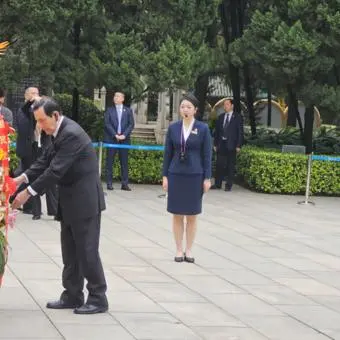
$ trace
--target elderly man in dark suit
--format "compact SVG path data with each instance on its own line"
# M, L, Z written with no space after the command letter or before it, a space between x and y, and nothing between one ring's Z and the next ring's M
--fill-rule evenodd
M39 89L35 87L28 87L25 91L25 103L18 111L15 117L14 126L17 132L16 149L16 154L20 159L21 171L23 172L28 169L41 154L43 149L47 148L51 141L51 137L40 131L40 130L36 125L32 109L33 99L39 95ZM37 220L41 218L41 200L39 195L34 196L23 207L24 213L31 214L33 215L33 220ZM57 191L56 186L51 186L46 192L47 212L49 216L55 216L57 211Z
M61 222L61 244L64 267L62 277L64 289L59 300L47 303L47 308L57 309L72 308L76 314L91 314L105 312L108 308L106 293L107 286L99 253L99 244L101 211L105 209L104 197L99 175L97 157L90 138L79 125L61 114L59 107L55 101L49 98L36 100L33 106L34 115L37 123L46 134L53 136L51 145L33 165L15 180L18 186L23 182L29 182L30 186L18 194L11 207L16 208L23 204L29 197L40 193L53 184L59 184L58 218ZM85 304L83 291L84 277L87 281L88 297Z
M233 99L226 99L224 102L224 107L225 113L220 115L217 120L214 138L214 148L217 154L216 166L215 183L210 189L221 189L223 177L227 177L225 188L225 191L231 191L235 172L236 160L236 156L240 149L243 142L243 120L241 115L234 112Z
M104 140L106 143L127 145L131 144L130 136L134 126L133 112L128 106L123 105L125 97L124 93L120 92L115 92L113 99L114 105L105 112L104 133ZM128 185L128 149L117 149L107 148L106 169L107 190L113 190L112 180L113 182L113 164L114 158L118 150L121 170L121 189L127 191L132 191Z

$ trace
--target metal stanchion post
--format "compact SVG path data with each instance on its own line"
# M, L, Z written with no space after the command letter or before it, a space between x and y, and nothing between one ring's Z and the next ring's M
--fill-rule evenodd
M102 156L103 150L103 144L101 141L99 144L99 154L98 159L99 165L98 163L99 167L99 174L101 177L102 171L102 158L103 154Z
M303 204L308 205L306 204L311 204L315 205L315 203L311 201L309 201L310 189L311 172L312 168L312 154L309 154L308 157L307 175L306 186L305 196L305 200L303 201L299 201L298 204Z

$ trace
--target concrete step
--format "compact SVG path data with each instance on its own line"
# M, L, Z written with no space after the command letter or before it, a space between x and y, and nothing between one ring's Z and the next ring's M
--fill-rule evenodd
M151 142L155 142L156 140L155 136L151 136L137 135L132 135L132 138L145 141Z
M134 138L141 139L152 142L154 142L156 141L155 134L155 124L136 124L136 125L132 133L132 137Z
M155 135L154 131L140 130L134 130L133 133L135 134L148 135L152 136L150 135Z

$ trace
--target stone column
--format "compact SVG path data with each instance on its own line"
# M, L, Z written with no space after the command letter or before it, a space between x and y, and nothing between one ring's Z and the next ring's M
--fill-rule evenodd
M159 92L158 110L158 114L156 126L155 131L155 135L157 143L162 144L164 144L166 132L169 125L169 120L170 100L168 92L161 92L160 94Z
M105 110L106 108L106 97L107 91L105 87L103 86L100 90L100 94L99 99L100 97L100 104L101 110Z
M147 124L147 118L148 102L148 98L147 96L142 100L133 104L135 111L135 119L136 123L143 124Z
M99 110L105 110L106 108L106 94L107 92L105 87L103 86L101 89L97 88L94 89L94 95L93 99L94 103Z
M179 112L179 104L183 94L186 91L182 90L177 90L173 92L173 111L172 118L173 116L173 121L177 121L177 120L181 119Z

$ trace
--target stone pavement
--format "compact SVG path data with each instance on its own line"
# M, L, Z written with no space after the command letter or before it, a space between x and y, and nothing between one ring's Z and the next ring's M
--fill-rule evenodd
M316 206L296 205L300 197L257 194L238 187L232 192L216 191L209 192L204 199L204 214L200 215L197 241L194 250L197 264L173 263L174 245L171 230L171 217L165 211L165 199L157 197L162 193L160 186L133 185L133 192L115 191L107 195L107 208L102 219L101 254L108 283L109 313L89 316L74 315L71 310L52 311L44 308L47 301L58 297L61 291L61 261L58 224L45 215L41 221L32 221L29 216L20 215L15 229L10 232L9 241L11 246L9 263L0 293L0 339L99 340L200 340L317 340L340 339L340 198L315 197Z

